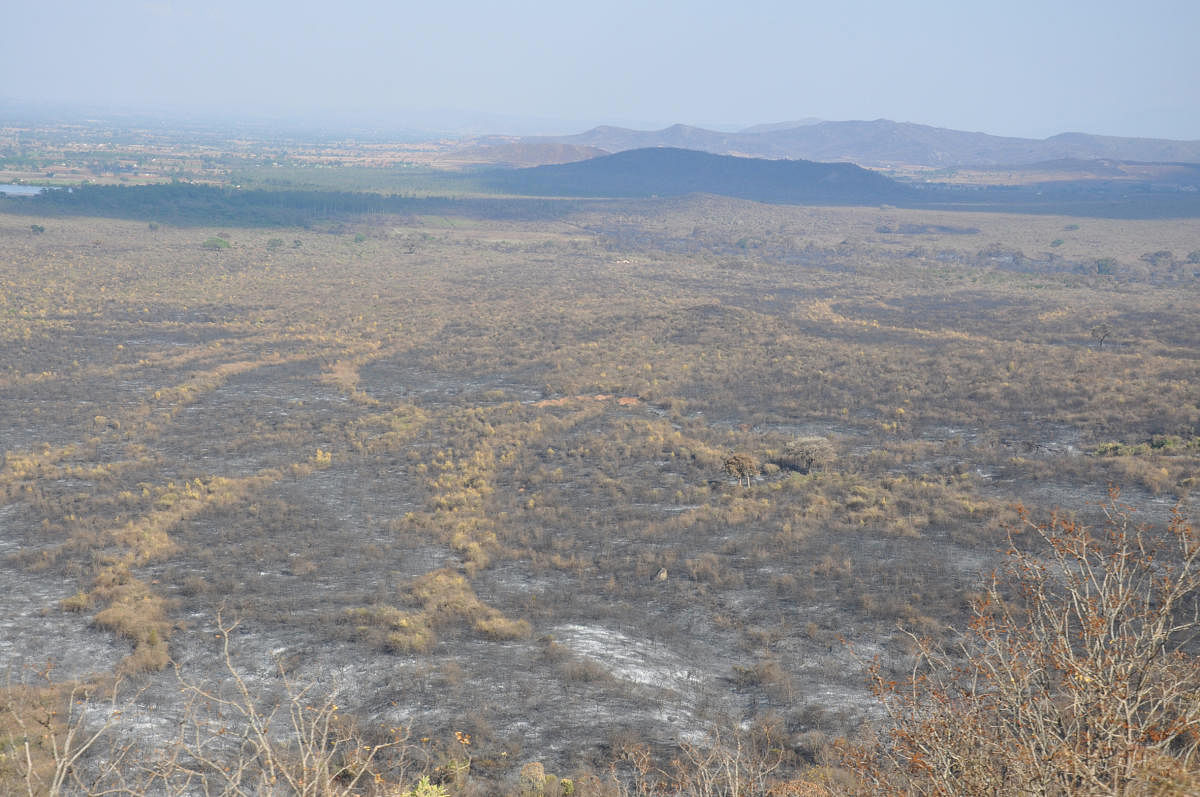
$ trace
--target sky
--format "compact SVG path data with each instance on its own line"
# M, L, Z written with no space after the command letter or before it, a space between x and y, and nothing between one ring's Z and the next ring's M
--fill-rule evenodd
M1039 138L1069 132L1200 140L1200 62L1195 58L1199 0L746 0L607 0L410 2L406 0L5 0L4 39L0 46L0 102L65 104L117 110L152 109L235 118L279 118L499 133L575 133L599 123L653 129L679 123L727 129L798 119L888 119L1003 135Z

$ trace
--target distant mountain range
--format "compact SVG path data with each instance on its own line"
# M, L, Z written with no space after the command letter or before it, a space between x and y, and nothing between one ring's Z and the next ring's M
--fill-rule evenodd
M914 191L880 174L849 163L818 163L805 160L786 160L737 157L671 147L656 147L632 150L576 162L513 170L496 170L487 179L493 187L510 193L543 196L612 197L676 196L693 193L708 193L765 202L798 203L873 204L910 197Z
M1080 133L1065 133L1040 140L989 135L886 120L812 123L808 120L785 125L759 125L734 134L678 124L655 132L604 126L571 136L524 138L524 143L555 142L614 152L654 147L675 147L725 155L849 162L876 168L915 166L951 168L955 167L1021 165L1070 159L1079 160L1108 159L1124 161L1200 163L1200 142L1102 136Z

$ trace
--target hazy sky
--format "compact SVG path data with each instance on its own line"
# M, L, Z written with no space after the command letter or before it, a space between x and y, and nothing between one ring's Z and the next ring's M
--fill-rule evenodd
M384 120L397 126L452 118L449 111L536 118L547 132L573 132L597 123L659 127L676 122L730 127L811 117L834 120L887 118L997 134L1042 137L1064 131L1200 140L1200 63L1195 55L1200 27L1200 0L738 0L543 2L308 0L5 0L0 58L0 99L130 106L156 105L200 112ZM480 124L530 131L530 125L491 118Z

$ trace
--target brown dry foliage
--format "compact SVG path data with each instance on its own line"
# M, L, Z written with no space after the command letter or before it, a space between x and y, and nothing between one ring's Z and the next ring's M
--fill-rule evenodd
M744 482L746 487L750 487L751 479L759 473L760 465L757 459L750 454L742 453L735 453L725 459L722 466L724 472L738 479L739 483Z
M911 676L894 681L877 666L871 667L872 682L894 724L880 739L842 747L845 764L860 774L862 791L880 794L1073 794L1194 794L1200 787L1200 664L1196 654L1200 584L1200 535L1176 509L1165 532L1136 525L1114 489L1105 508L1106 522L1097 530L1055 514L1045 524L1028 521L1008 534L1007 560L974 607L974 618L955 652L914 637L918 652Z

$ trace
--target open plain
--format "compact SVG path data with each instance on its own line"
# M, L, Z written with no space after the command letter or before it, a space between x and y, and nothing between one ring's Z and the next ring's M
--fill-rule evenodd
M561 200L552 212L499 197L437 212L340 214L288 228L31 214L26 199L4 200L0 221L0 563L4 625L0 664L14 684L99 683L119 675L129 708L105 735L104 755L156 750L196 710L179 685L229 686L231 665L257 695L308 684L363 728L405 728L408 771L488 794L532 763L580 782L646 750L664 760L716 734L761 731L777 741L784 774L822 763L826 742L881 716L863 674L870 659L903 669L913 650L901 627L940 639L962 624L1019 511L1096 519L1112 485L1146 523L1163 524L1177 501L1188 511L1200 457L1200 221L1102 219L864 207L796 207L695 195L668 199Z

